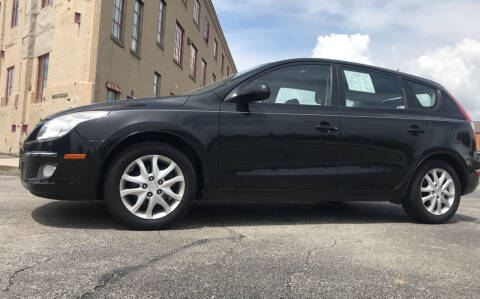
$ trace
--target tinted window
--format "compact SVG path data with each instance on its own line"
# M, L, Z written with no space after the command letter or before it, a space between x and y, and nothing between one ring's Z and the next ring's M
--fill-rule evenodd
M433 88L426 85L420 84L415 82L407 81L409 87L415 95L418 101L422 107L429 108L435 106L436 102L436 90Z
M394 76L376 72L362 71L351 69L344 69L342 73L344 80L345 103L346 107L353 108L375 108L398 109L406 109L406 103L401 82Z
M271 89L271 95L269 99L256 103L261 104L268 103L273 104L330 106L332 90L331 86L332 78L331 66L325 65L300 65L298 66L288 67L273 71L254 80L267 83Z

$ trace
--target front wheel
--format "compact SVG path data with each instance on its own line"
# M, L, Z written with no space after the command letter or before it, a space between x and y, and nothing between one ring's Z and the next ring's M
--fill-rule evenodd
M107 176L104 191L105 198L108 209L115 218L123 224L135 229L159 229L165 227L185 214L191 205L195 196L197 183L196 176L192 163L182 152L169 145L161 143L142 143L130 147L117 156L107 172Z
M419 222L431 224L439 224L444 223L451 219L456 212L459 206L461 193L461 187L459 178L455 170L449 164L442 161L431 161L426 163L417 171L410 189L408 198L404 200L403 205L406 212L410 217Z

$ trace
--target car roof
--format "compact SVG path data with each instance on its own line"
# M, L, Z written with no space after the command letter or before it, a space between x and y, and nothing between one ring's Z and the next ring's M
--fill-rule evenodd
M332 59L314 58L297 58L295 59L291 59L274 62L266 64L262 69L265 69L281 65L290 63L303 62L320 62L337 64L341 64L354 67L361 67L384 72L388 72L394 74L413 80L422 81L426 83L434 86L440 89L445 90L443 86L437 82L428 79L398 71L371 65L352 62Z

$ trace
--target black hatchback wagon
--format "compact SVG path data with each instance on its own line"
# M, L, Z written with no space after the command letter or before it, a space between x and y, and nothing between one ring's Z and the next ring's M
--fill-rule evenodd
M456 100L439 84L418 77L374 67L339 61L315 59L296 59L267 64L226 78L184 96L111 102L81 107L58 113L41 121L24 143L21 156L21 175L24 186L37 196L55 199L78 200L105 200L112 215L122 223L134 228L149 229L164 227L185 214L195 200L288 201L388 201L402 205L409 216L417 221L427 223L444 223L454 215L459 205L461 196L472 192L478 185L477 155L472 121Z

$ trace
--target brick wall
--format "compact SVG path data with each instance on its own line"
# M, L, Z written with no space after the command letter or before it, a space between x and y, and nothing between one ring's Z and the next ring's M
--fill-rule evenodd
M476 135L476 139L477 151L480 151L480 133L477 133Z

